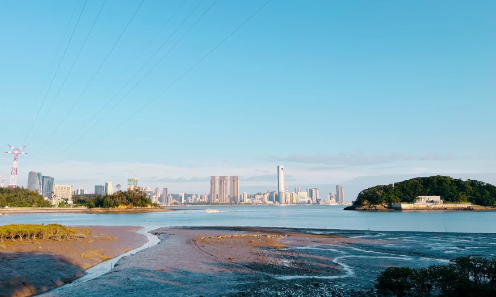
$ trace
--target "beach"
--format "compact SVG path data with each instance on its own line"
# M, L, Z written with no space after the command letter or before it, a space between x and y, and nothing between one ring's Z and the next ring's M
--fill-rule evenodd
M83 276L88 268L141 246L147 242L146 235L135 233L142 228L123 226L116 227L93 226L75 228L90 230L93 234L83 239L55 241L56 240L46 240L5 242L0 245L0 296L28 296L45 292L73 281Z
M160 228L152 232L162 240L159 244L143 250L133 255L122 258L109 273L90 281L71 284L49 292L42 296L153 296L313 296L317 295L356 296L374 295L374 280L385 268L393 266L424 267L436 264L445 264L458 256L471 255L482 255L487 257L495 253L496 234L431 233L421 232L391 232L245 227L186 227L182 228Z

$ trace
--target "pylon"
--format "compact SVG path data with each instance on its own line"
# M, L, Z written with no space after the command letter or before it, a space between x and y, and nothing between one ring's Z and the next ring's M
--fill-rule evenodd
M0 181L1 179L0 186L2 189L4 186L4 180L7 176L2 175L1 177L0 175Z
M13 163L11 171L11 174L9 182L9 188L16 188L17 186L17 175L18 159L18 155L23 154L27 154L26 152L22 152L22 150L27 146L19 147L21 148L16 148L9 144L8 146L11 148L11 151L5 152L5 153L14 155Z

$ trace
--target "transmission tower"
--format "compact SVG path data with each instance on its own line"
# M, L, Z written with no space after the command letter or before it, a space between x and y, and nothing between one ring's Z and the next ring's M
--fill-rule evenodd
M16 148L9 144L8 146L11 148L11 151L5 152L5 153L14 155L13 163L11 171L11 174L9 182L9 188L16 188L17 186L17 175L18 159L18 155L23 154L27 154L26 152L22 152L22 150L27 146L19 147L21 148Z
M7 176L1 175L0 178L0 182L1 180L0 184L0 188L3 188L4 186L4 181Z

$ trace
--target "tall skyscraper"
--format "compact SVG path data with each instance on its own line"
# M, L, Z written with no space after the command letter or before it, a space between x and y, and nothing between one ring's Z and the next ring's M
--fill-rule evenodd
M42 195L43 195L43 177L41 172L38 172L37 175L39 183L39 194Z
M228 188L228 177L226 176L219 176L219 203L229 203Z
M308 189L308 197L311 198L312 202L315 203L317 202L317 199L319 199L319 190L316 188L311 188L313 189Z
M28 173L28 183L27 187L29 191L34 191L39 192L39 184L38 175L36 172L32 171Z
M113 191L112 182L106 182L105 185L105 193L108 197L108 195L112 195L114 193Z
M238 202L240 201L239 186L239 177L237 176L231 176L230 179L230 191L229 195L232 202Z
M209 201L207 202L214 203L215 203L217 198L217 177L215 176L211 176L210 185L210 190Z
M285 187L284 170L284 166L280 165L277 167L278 183L278 201L280 204L284 204L285 200Z
M104 196L105 194L105 186L103 185L95 185L95 194L98 195Z
M168 188L163 188L162 201L162 202L164 205L167 204L171 204L172 201L169 201L168 196L169 196L168 192Z
M185 202L185 198L184 193L179 193L178 196L179 194L178 201L179 199L179 203L184 204Z
M345 203L344 196L344 191L342 187L343 186L337 185L336 188L336 197L338 201L339 204L343 204Z
M42 176L42 184L43 196L49 199L52 199L52 195L54 183L54 178L49 176Z

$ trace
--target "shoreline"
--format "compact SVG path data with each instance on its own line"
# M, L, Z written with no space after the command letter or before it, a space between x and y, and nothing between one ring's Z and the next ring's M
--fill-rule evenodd
M1 215L13 214L40 213L75 213L98 214L113 214L140 213L163 212L176 211L176 209L168 209L160 207L161 208L143 208L125 209L113 208L109 209L99 208L43 208L7 208L9 209L1 208L0 211Z
M148 241L146 235L137 233L143 227L119 226L76 226L75 229L90 229L93 234L87 238L67 241L43 240L28 241L4 242L0 248L0 274L5 277L0 282L0 296L29 296L46 292L74 281L87 275L87 270L99 264L115 258L145 245Z
M446 207L426 208L414 208L396 209L388 207L381 205L351 206L344 208L344 210L358 211L367 212L483 212L488 211L486 212L496 211L496 207L483 206L475 205L471 205L467 207L459 207L457 206L449 207L449 204L445 204Z

